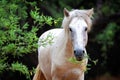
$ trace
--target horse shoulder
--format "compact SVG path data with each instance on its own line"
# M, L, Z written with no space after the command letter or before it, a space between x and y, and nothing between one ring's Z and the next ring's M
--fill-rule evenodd
M55 43L58 36L61 32L63 29L52 29L50 30L49 30L45 32L39 37L38 44L38 54L43 54L43 52L51 52L49 50L53 45Z
M50 78L51 72L51 48L53 45L57 37L61 32L63 29L52 29L47 31L41 35L38 41L38 56L40 68L42 72L43 72L46 77L46 78ZM52 41L52 43L49 43L49 41Z

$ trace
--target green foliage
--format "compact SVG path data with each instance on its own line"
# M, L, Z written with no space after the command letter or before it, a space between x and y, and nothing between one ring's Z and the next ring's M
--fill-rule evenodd
M2 74L2 73L5 69L7 67L7 63L5 63L6 57L2 58L1 56L0 61L0 74Z
M53 21L53 18L49 16L45 16L42 14L41 16L40 13L38 11L39 9L35 7L36 10L35 11L31 11L30 13L33 19L35 19L34 23L37 24L35 23L39 23L39 25L44 25L45 24L52 25Z
M113 45L114 47L114 42L115 32L116 34L117 30L120 30L119 26L115 23L114 22L110 22L112 23L109 23L106 27L101 33L96 36L96 41L99 42L97 43L101 45L101 53L102 51L101 56L102 56L104 60L101 64L102 67L103 65L105 69L105 65L107 64L107 51L112 48Z
M0 74L1 76L4 71L13 71L10 73L17 71L24 75L25 75L27 80L30 80L30 76L34 75L33 74L33 70L30 70L25 64L24 66L20 60L19 62L19 59L24 57L26 55L24 54L29 54L36 53L37 49L37 43L38 39L37 35L37 31L46 24L50 25L51 27L54 22L56 22L57 24L58 20L54 20L52 17L48 16L44 16L44 15L39 13L39 8L36 7L36 2L29 2L18 0L12 1L14 0L7 1L9 0L1 0L0 3L0 38ZM34 24L30 25L28 21L27 22L28 14L32 17L30 18L33 19ZM27 12L26 10L28 9L27 5L29 5L33 7L35 9L30 10L30 12L28 13Z
M67 60L70 62L76 64L82 64L83 63L84 65L84 60L87 59L93 63L95 66L98 62L98 59L94 60L93 60L88 56L90 55L86 55L82 61L77 61L75 57L71 57ZM92 65L91 64L87 64L86 68L84 69L87 74L89 69L90 70Z
M11 66L11 70L16 71L18 71L26 76L26 79L30 79L30 74L28 69L27 66L26 66L21 63L15 62L17 63L12 63Z
M0 73L4 72L5 70L9 70L11 69L14 73L14 71L18 71L25 75L27 79L30 79L30 76L28 68L24 65L20 64L22 63L17 63L19 62L9 64L8 61L9 61L11 57L9 56L13 56L15 58L21 57L26 54L33 52L35 52L37 47L36 41L38 40L37 36L36 35L37 28L33 28L29 31L27 30L29 26L30 25L26 23L28 22L24 22L22 23L19 21L24 21L26 20L23 20L27 18L27 14L26 10L27 8L23 2L19 0L15 1L11 1L11 2L5 0L1 0L3 1L0 1L0 23L1 21L0 26L0 48L1 46L0 51Z
M101 9L102 13L108 16L109 15L113 14L120 11L118 9L119 7L119 5L116 5L120 3L120 1L117 1L111 0L109 1L105 1ZM113 5L113 3L114 3L114 4Z
M47 45L51 45L53 42L54 44L53 39L56 37L52 35L54 34L50 33L45 37L47 38L43 38L39 39L40 44L37 46L41 46L46 47Z
M14 56L18 56L18 57L23 55L23 53L30 53L32 51L36 51L33 49L37 47L36 42L38 40L36 34L37 28L33 28L29 31L27 30L29 26L28 26L25 22L23 26L18 25L18 23L19 19L16 18L15 20L15 17L18 17L15 15L11 17L14 17L13 19L9 18L4 19L7 20L12 21L12 20L14 21L10 23L9 26L3 25L1 27L0 34L1 32L0 36L1 36L0 42L1 42L0 46L2 47L0 50L3 52L0 54L9 54ZM24 28L27 27L27 29Z
M68 61L73 63L76 64L82 64L84 62L80 61L77 61L75 57L72 57L68 59Z
M36 27L41 27L45 25L45 24L49 24L47 25L52 26L52 24L55 24L56 28L62 20L62 18L59 18L55 19L50 16L46 16L42 14L39 12L39 8L35 7L35 10L31 10L30 14L31 16L34 20L34 24L37 24Z
M106 52L108 48L109 48L114 45L113 39L114 39L115 34L119 27L113 22L114 23L109 23L105 29L104 28L103 32L97 35L96 38L99 44L102 44L102 46L101 50L104 52Z

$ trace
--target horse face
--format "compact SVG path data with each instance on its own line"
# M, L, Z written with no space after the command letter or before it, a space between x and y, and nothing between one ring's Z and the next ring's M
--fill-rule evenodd
M86 53L86 51L85 47L87 43L88 37L87 32L87 28L88 28L87 24L85 20L79 17L74 17L71 21L69 25L69 29L72 42L74 51L74 54L77 60L79 61L83 59Z

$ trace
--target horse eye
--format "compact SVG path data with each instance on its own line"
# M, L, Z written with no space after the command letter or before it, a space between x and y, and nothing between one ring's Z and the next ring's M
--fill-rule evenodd
M69 29L72 33L72 29L70 28Z
M85 27L85 31L87 31L87 29L89 28Z

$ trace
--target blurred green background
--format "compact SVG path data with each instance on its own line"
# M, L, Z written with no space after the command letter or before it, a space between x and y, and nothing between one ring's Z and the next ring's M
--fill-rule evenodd
M37 56L37 44L38 38L41 34L47 30L61 26L61 24L63 17L63 9L66 8L69 10L74 9L89 9L94 8L93 22L93 26L91 31L89 34L89 38L88 42L87 49L88 54L90 57L88 65L88 69L86 72L85 76L85 80L119 80L120 78L120 47L120 0L0 0L0 80L32 80L34 73L35 68L38 63Z

